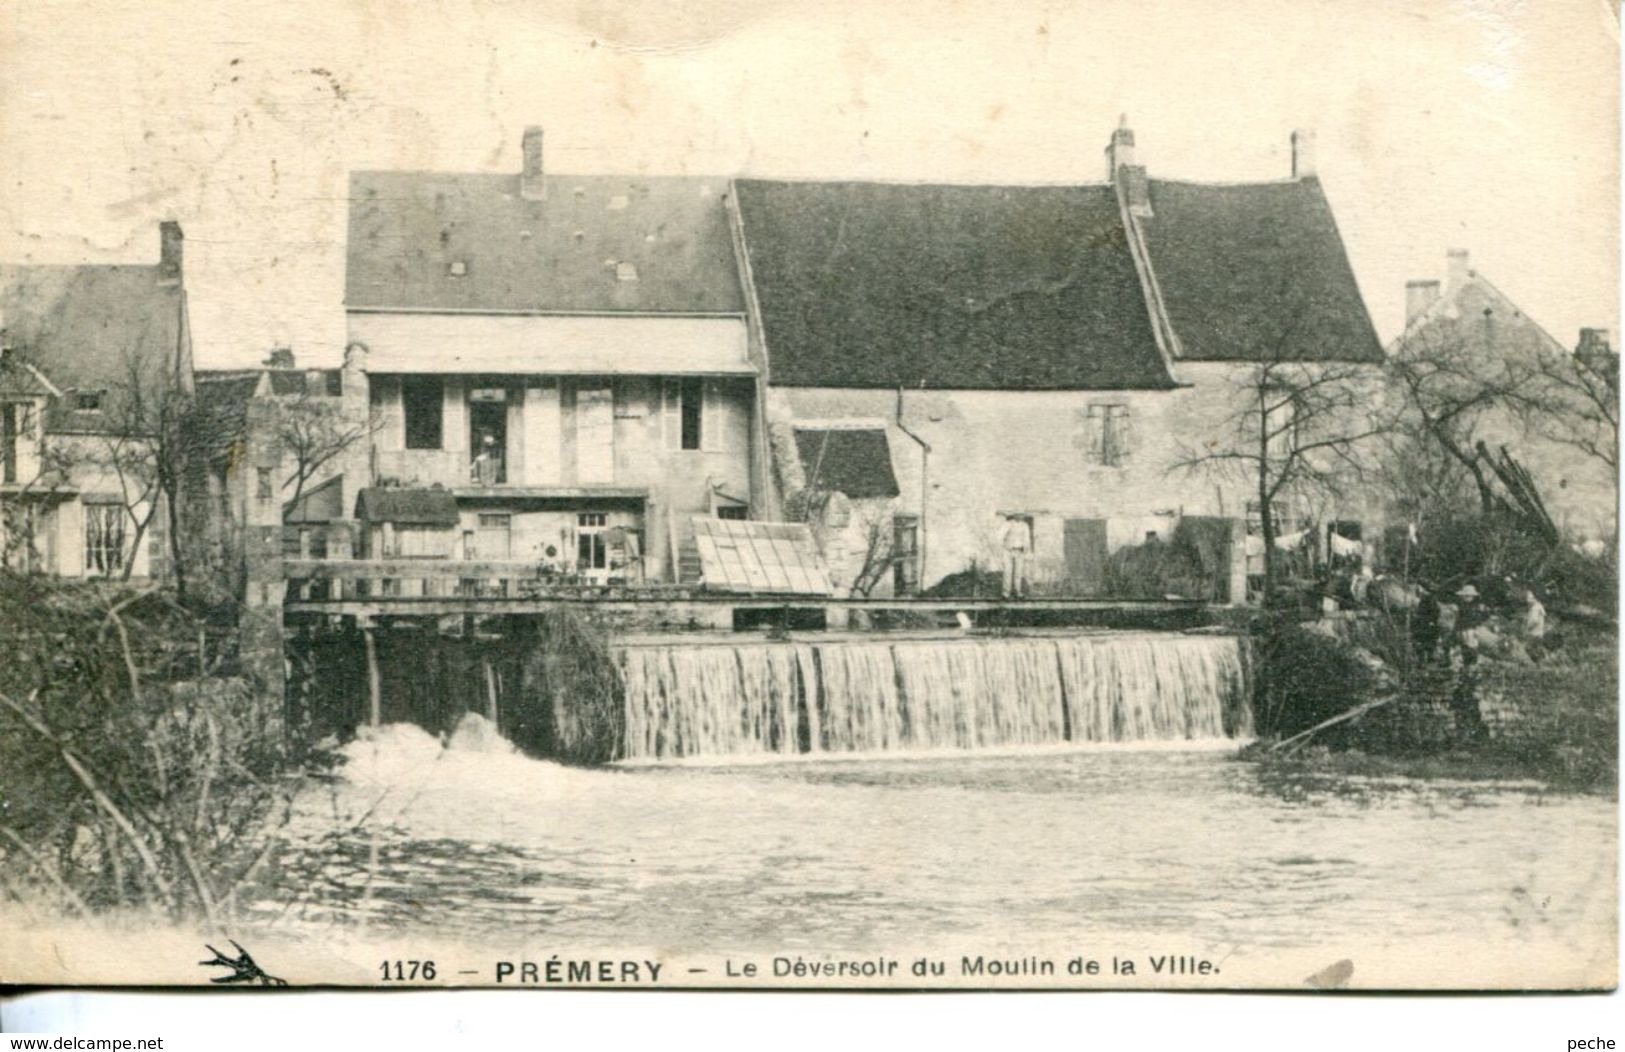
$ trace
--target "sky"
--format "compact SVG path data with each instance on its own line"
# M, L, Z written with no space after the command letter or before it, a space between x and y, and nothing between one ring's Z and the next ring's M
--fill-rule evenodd
M1447 249L1468 248L1474 265L1564 344L1580 326L1619 327L1619 21L1604 0L1090 0L1086 2L677 0L657 5L605 0L280 0L230 4L166 0L8 0L0 9L0 262L154 262L161 218L181 220L198 366L252 365L276 344L292 345L302 364L336 364L344 344L343 286L347 175L358 168L517 172L523 126L544 126L548 170L573 173L730 175L955 182L1093 182L1103 178L1102 149L1123 113L1152 177L1224 182L1287 178L1293 128L1315 130L1319 170L1379 334L1387 341L1401 329L1405 280L1443 276Z

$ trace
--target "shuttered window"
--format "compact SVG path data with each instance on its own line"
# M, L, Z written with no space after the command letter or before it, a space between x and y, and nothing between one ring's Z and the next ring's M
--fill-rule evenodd
M1118 467L1125 463L1131 451L1131 438L1129 406L1120 404L1091 404L1087 410L1086 424L1087 432L1087 462L1101 466Z

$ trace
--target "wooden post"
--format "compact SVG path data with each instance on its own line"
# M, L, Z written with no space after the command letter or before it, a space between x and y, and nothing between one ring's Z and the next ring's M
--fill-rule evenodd
M362 624L361 629L363 635L368 671L369 705L369 722L372 727L381 726L381 683L374 631L370 624Z

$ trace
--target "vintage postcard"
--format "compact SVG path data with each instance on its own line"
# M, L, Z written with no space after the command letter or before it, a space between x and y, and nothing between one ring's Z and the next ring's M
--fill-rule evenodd
M17 0L0 17L0 449L0 984L886 989L1602 989L1617 983L1619 14L1598 0L1177 1L744 3Z

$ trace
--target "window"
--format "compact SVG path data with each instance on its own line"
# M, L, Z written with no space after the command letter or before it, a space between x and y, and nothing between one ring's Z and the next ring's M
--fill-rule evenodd
M1121 467L1128 457L1130 444L1129 423L1129 407L1121 404L1091 404L1087 410L1087 459L1089 463L1110 467Z
M259 501L270 501L273 497L273 468L261 466L256 469L256 496Z
M680 382L680 448L684 450L697 450L701 449L704 392L703 381L698 378L686 378Z
M39 553L35 544L37 527L36 504L0 503L0 566L25 573L36 572L39 568Z
M744 505L726 505L717 507L716 517L723 520L744 521L748 519L748 507Z
M437 377L414 376L405 378L402 385L405 425L405 446L409 449L442 449L444 399L441 379Z
M101 391L81 391L76 394L76 409L83 412L99 412L101 408Z
M594 570L602 570L607 568L607 547L606 543L607 517L604 513L583 513L578 516L578 569L585 571Z
M919 581L918 546L918 518L914 515L898 514L893 519L893 587L895 596L907 596L917 594Z
M88 574L110 576L122 571L124 563L125 525L125 508L116 504L86 504L85 509L85 567Z

